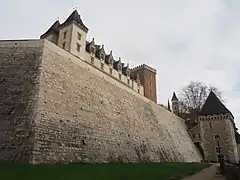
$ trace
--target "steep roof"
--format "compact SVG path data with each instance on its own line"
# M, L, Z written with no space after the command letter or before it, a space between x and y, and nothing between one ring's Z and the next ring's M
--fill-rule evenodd
M57 21L55 21L51 27L43 34L42 34L40 38L44 37L46 35L51 32L55 33L56 32L57 32L60 26L60 23L58 19Z
M81 19L81 18L78 12L76 11L78 10L74 10L72 13L67 19L61 26L67 25L67 24L75 22L76 24L77 25L83 30L86 32L88 31L88 28L86 27Z
M171 101L178 101L178 99L174 91L173 94Z
M206 115L221 114L230 113L232 115L230 111L226 108L215 94L211 91L206 101L200 111L200 115Z

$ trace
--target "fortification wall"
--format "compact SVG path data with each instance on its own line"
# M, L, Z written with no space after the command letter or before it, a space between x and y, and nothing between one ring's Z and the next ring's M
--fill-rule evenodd
M10 41L0 41L0 160L10 160L28 162L30 161L31 157L33 141L33 135L32 126L35 113L34 112L34 108L38 99L38 86L40 71L40 66L43 46L43 42L36 41L18 41L14 42Z
M18 145L12 146L11 154L21 156L34 163L81 162L144 162L149 161L153 162L182 161L190 162L195 161L200 161L199 155L187 132L184 121L174 115L121 83L111 78L102 72L51 43L47 41L40 41L34 47L30 46L30 42L25 41L15 50L16 58L22 58L17 62L20 62L18 70L13 67L5 68L4 74L9 77L11 76L9 72L14 69L16 74L20 74L22 66L27 68L22 73L24 82L22 93L26 94L23 99L12 99L10 107L24 101L29 103L22 108L16 106L16 110L20 113L13 116L3 116L10 133L4 135L8 137L9 144L14 143L24 142L23 145ZM23 120L21 140L17 139L18 135L12 131L18 125L8 124L15 121L19 115ZM14 80L10 80L4 85L5 91L10 90L9 85L13 84ZM13 43L3 50L5 55L12 50ZM5 151L0 150L0 157L10 157ZM39 55L35 58L32 58L32 51ZM4 102L8 99L5 95L0 102ZM40 47L44 42L43 55ZM11 61L11 57L5 57L6 61ZM1 142L6 142L1 134ZM16 88L23 87L16 83ZM6 102L3 107L8 107ZM9 91L8 96L13 94ZM0 126L4 125L2 120ZM39 80L39 70L41 71ZM18 94L18 98L23 97ZM20 152L27 152L23 154Z
M36 128L35 130L34 163L38 163L49 162L53 163L61 161L64 162L74 161L91 162L110 162L114 161L127 162L142 162L149 161L154 162L177 161L200 161L199 156L187 132L183 121L163 108L140 95L136 92L112 79L107 75L89 65L56 46L46 41L43 56L38 109L39 116L35 120Z

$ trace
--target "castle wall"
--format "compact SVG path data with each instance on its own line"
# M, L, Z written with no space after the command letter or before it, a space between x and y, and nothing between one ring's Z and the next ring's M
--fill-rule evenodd
M33 146L33 134L32 126L35 113L34 109L35 109L38 98L38 88L40 71L40 67L43 45L43 41L35 40L29 41L0 41L0 160L11 160L27 162L31 161L31 154Z
M215 138L215 134L220 135L220 139L221 153L226 156L226 160L227 159L231 162L238 162L239 160L237 149L237 146L234 131L234 127L227 115L216 115L214 116L200 116L201 126L203 134L204 151L205 151L206 160L213 161L218 161L217 156L216 148L217 146L217 142Z
M46 40L37 41L0 41L1 75L0 92L5 96L0 98L1 107L0 136L0 159L17 159L22 161L34 163L80 162L110 162L114 161L127 162L149 162L184 161L189 162L201 160L187 132L184 121L153 102L102 72ZM45 46L42 51L43 41ZM14 47L17 42L17 48Z
M35 143L33 152L34 156L33 163L39 163L48 162L52 163L59 162L79 161L86 162L110 162L114 161L127 162L144 162L148 161L155 162L178 161L200 161L200 158L187 132L184 121L131 89L88 64L47 41L45 41L40 82L40 87L38 107L37 111L38 115L35 119Z

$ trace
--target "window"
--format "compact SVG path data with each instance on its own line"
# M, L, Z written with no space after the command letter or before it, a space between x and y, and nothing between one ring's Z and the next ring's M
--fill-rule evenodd
M195 140L195 134L192 134L192 136Z
M101 69L104 70L104 63L101 63Z
M126 73L128 77L129 75L130 77L130 71L128 69Z
M110 67L109 72L112 76L112 68L111 69Z
M79 53L80 51L80 47L81 47L77 42L77 47L76 49Z
M220 135L216 134L214 136L215 140L219 140L220 139Z
M128 86L130 83L130 79L127 79Z
M78 40L81 40L81 35L82 34L78 33Z
M121 81L121 74L119 74L119 78Z
M140 90L138 88L138 93L140 93Z
M210 128L212 128L212 123L210 121L209 124Z
M62 45L62 48L65 49L66 43L65 41Z
M120 64L118 68L120 72L121 70L122 72L122 66Z
M201 134L199 132L198 136L200 140L201 138Z
M217 151L215 152L219 154L219 151L221 151L221 147L219 147L217 146L215 150Z
M91 52L94 53L95 53L96 50L94 46L91 47Z
M100 59L104 60L105 59L105 55L106 54L102 53L101 52Z
M152 84L150 81L150 88Z
M66 39L67 33L67 31L65 31L63 35L63 39Z
M91 57L91 63L94 64L94 57Z

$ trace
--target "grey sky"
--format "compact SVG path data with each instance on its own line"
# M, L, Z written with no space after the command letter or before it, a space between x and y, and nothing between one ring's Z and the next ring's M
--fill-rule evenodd
M88 34L88 40L91 40L93 36L98 44L104 44L107 50L113 50L116 59L121 56L124 62L130 62L131 66L145 63L157 69L158 73L157 79L158 87L158 101L163 104L167 104L167 99L171 97L173 91L178 91L191 80L199 80L209 84L213 84L223 91L227 101L227 106L235 116L236 123L240 128L240 112L238 107L240 103L240 25L239 17L240 15L240 0L232 0L164 0L120 0L70 0L66 1L60 0L43 0L39 1L31 0L2 0L0 8L0 20L1 24L0 33L0 39L15 39L38 38L59 17L61 22L65 20L76 6L84 22L90 30Z

